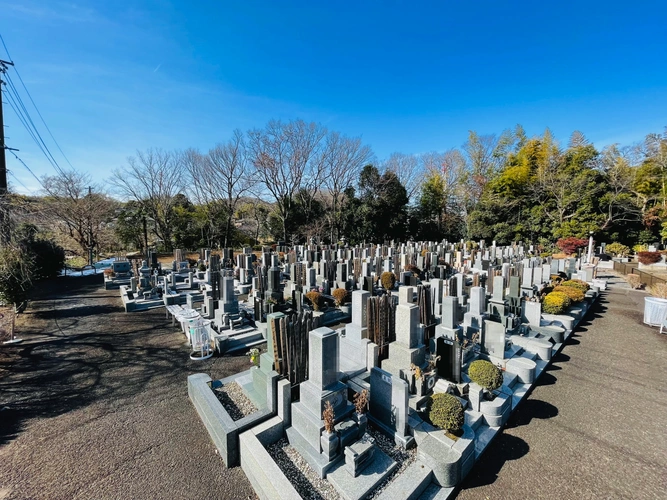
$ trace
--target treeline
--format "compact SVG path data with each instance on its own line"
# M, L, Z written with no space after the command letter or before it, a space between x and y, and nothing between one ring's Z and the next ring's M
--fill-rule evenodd
M104 251L157 246L161 249L249 245L272 241L299 242L374 241L418 239L483 240L505 243L520 240L550 247L558 238L595 236L596 241L616 241L628 245L659 242L667 237L667 134L650 134L639 145L612 145L598 151L581 132L574 132L566 143L559 143L548 130L538 137L528 137L520 125L499 135L480 135L472 131L462 148L417 155L394 154L380 162L359 137L348 137L317 124L296 120L287 122L271 121L262 129L234 133L230 139L204 152L195 150L175 151L150 150L138 152L104 184L89 190L89 177L74 172L44 179L45 197L37 198L17 197L23 218L40 224L67 248L84 254L91 246Z

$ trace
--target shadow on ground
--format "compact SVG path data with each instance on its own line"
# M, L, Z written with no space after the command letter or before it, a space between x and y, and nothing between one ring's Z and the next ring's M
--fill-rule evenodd
M149 391L152 397L186 393L185 377L194 371L208 371L212 363L189 361L184 337L168 323L161 310L127 314L119 307L120 298L102 289L100 276L67 278L45 282L19 323L19 333L24 343L0 348L0 410L0 445L16 438L29 419L53 417L104 400L117 405L139 399ZM233 358L225 358L225 365L232 373L239 370ZM173 384L175 378L184 383Z

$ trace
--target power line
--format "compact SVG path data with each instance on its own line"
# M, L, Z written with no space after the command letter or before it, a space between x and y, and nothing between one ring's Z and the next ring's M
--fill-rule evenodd
M35 109L39 117L56 146L62 155L73 170L76 170L71 163L56 140L33 99L18 70L15 64L13 67L24 89ZM3 38L0 33L0 39L10 61L12 61L11 55L10 55ZM62 174L62 171L59 172Z
M30 193L31 190L19 179L16 176L12 171L8 170L8 172L14 179L17 182Z
M10 76L7 73L8 93L15 101L16 105L23 115L22 123L28 130L36 143L58 174L63 175L63 171L48 147L42 137L34 123L27 109Z
M12 154L28 171L43 188L43 185L41 180L40 180L30 168L14 151L10 150L9 150Z

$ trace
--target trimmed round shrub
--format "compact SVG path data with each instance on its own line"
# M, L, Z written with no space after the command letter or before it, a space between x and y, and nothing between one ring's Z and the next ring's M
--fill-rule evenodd
M332 295L333 296L337 306L339 306L344 305L347 300L348 291L342 288L338 288L333 290Z
M459 400L454 395L443 393L439 393L429 397L427 404L427 408L426 412L428 420L430 420L431 424L444 430L453 433L458 433L464 423L464 410Z
M502 385L503 381L502 371L491 362L484 360L478 360L471 363L468 369L468 375L473 382L490 391L497 389Z
M572 287L578 289L584 293L590 289L590 286L585 282L581 280L576 279L573 279L569 280L561 281L560 286Z
M200 272L205 272L207 269L206 264L202 263L201 262L198 268Z
M396 279L395 275L391 272L383 272L380 279L382 285L385 289L389 290L393 289L395 285Z
M572 302L582 302L585 296L583 292L577 287L571 286L565 286L561 285L554 288L554 292L560 292L565 294L569 297Z
M321 307L322 303L322 298L321 293L313 290L314 291L307 292L305 296L310 302L312 306L315 311L319 311Z
M569 296L562 292L555 291L550 293L545 296L542 302L542 312L549 314L561 314L566 308L570 306L571 300Z
M639 263L646 265L654 264L660 261L662 257L660 252L641 251L637 253Z
M605 246L605 251L614 255L618 257L626 257L631 252L629 247L618 242L614 242Z

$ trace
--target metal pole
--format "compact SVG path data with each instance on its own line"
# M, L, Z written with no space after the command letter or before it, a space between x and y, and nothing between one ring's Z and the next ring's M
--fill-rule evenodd
M7 200L7 171L5 151L6 148L4 130L2 92L4 82L0 77L0 246L4 246L8 244L10 240L9 215L9 208ZM3 75L7 69L7 64L12 64L5 61L0 60L0 75Z

